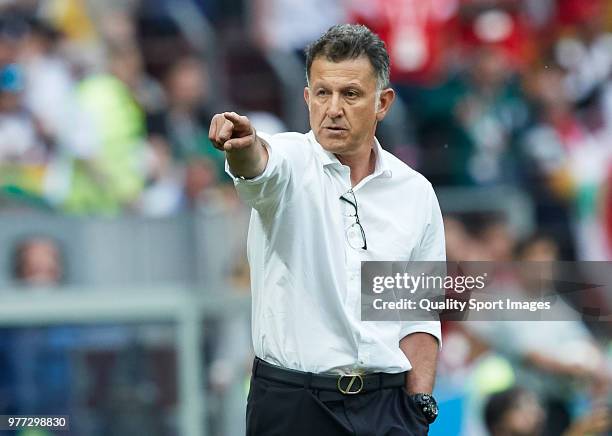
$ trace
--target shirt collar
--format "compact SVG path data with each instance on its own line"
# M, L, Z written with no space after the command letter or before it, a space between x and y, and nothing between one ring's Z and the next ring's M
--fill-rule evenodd
M389 166L388 157L383 152L382 147L376 137L374 139L374 149L376 157L375 167L373 175L376 176L380 175L380 176L389 178L392 177L392 172ZM306 135L313 146L315 151L320 158L323 167L330 165L342 165L341 163L334 154L324 149L317 141L312 130L310 130Z

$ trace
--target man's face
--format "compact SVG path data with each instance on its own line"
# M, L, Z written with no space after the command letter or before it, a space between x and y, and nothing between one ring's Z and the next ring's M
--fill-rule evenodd
M319 55L312 63L310 71L310 86L305 88L304 96L309 109L310 125L318 142L328 151L338 155L354 155L364 150L371 148L377 123L384 118L394 98L394 92L390 88L377 93L377 81L372 65L366 56L335 62Z

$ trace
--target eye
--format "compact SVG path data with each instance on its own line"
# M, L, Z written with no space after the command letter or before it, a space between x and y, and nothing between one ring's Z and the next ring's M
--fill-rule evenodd
M328 91L324 89L318 89L315 94L317 95L315 96L323 96L328 95Z
M350 89L345 92L345 96L351 99L356 98L359 96L359 92L353 89Z

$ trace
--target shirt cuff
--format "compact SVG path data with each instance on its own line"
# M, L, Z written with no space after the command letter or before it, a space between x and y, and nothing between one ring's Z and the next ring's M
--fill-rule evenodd
M439 321L411 321L403 323L403 324L400 330L400 340L409 335L415 333L426 333L430 334L436 338L438 342L439 348L441 348L442 344L441 325Z
M241 176L237 176L232 173L226 157L225 164L225 171L231 178L236 186L239 185L253 185L265 182L273 172L276 165L277 158L276 153L272 153L272 148L269 144L270 135L258 133L258 136L264 140L263 143L268 153L268 160L264 171L259 175L253 178L248 179Z

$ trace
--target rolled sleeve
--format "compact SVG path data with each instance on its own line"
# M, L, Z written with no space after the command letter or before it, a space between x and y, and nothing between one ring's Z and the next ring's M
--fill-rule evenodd
M439 347L441 348L442 342L441 325L439 321L407 321L402 323L400 330L400 340L407 336L411 334L418 333L427 333L433 336L437 339Z

